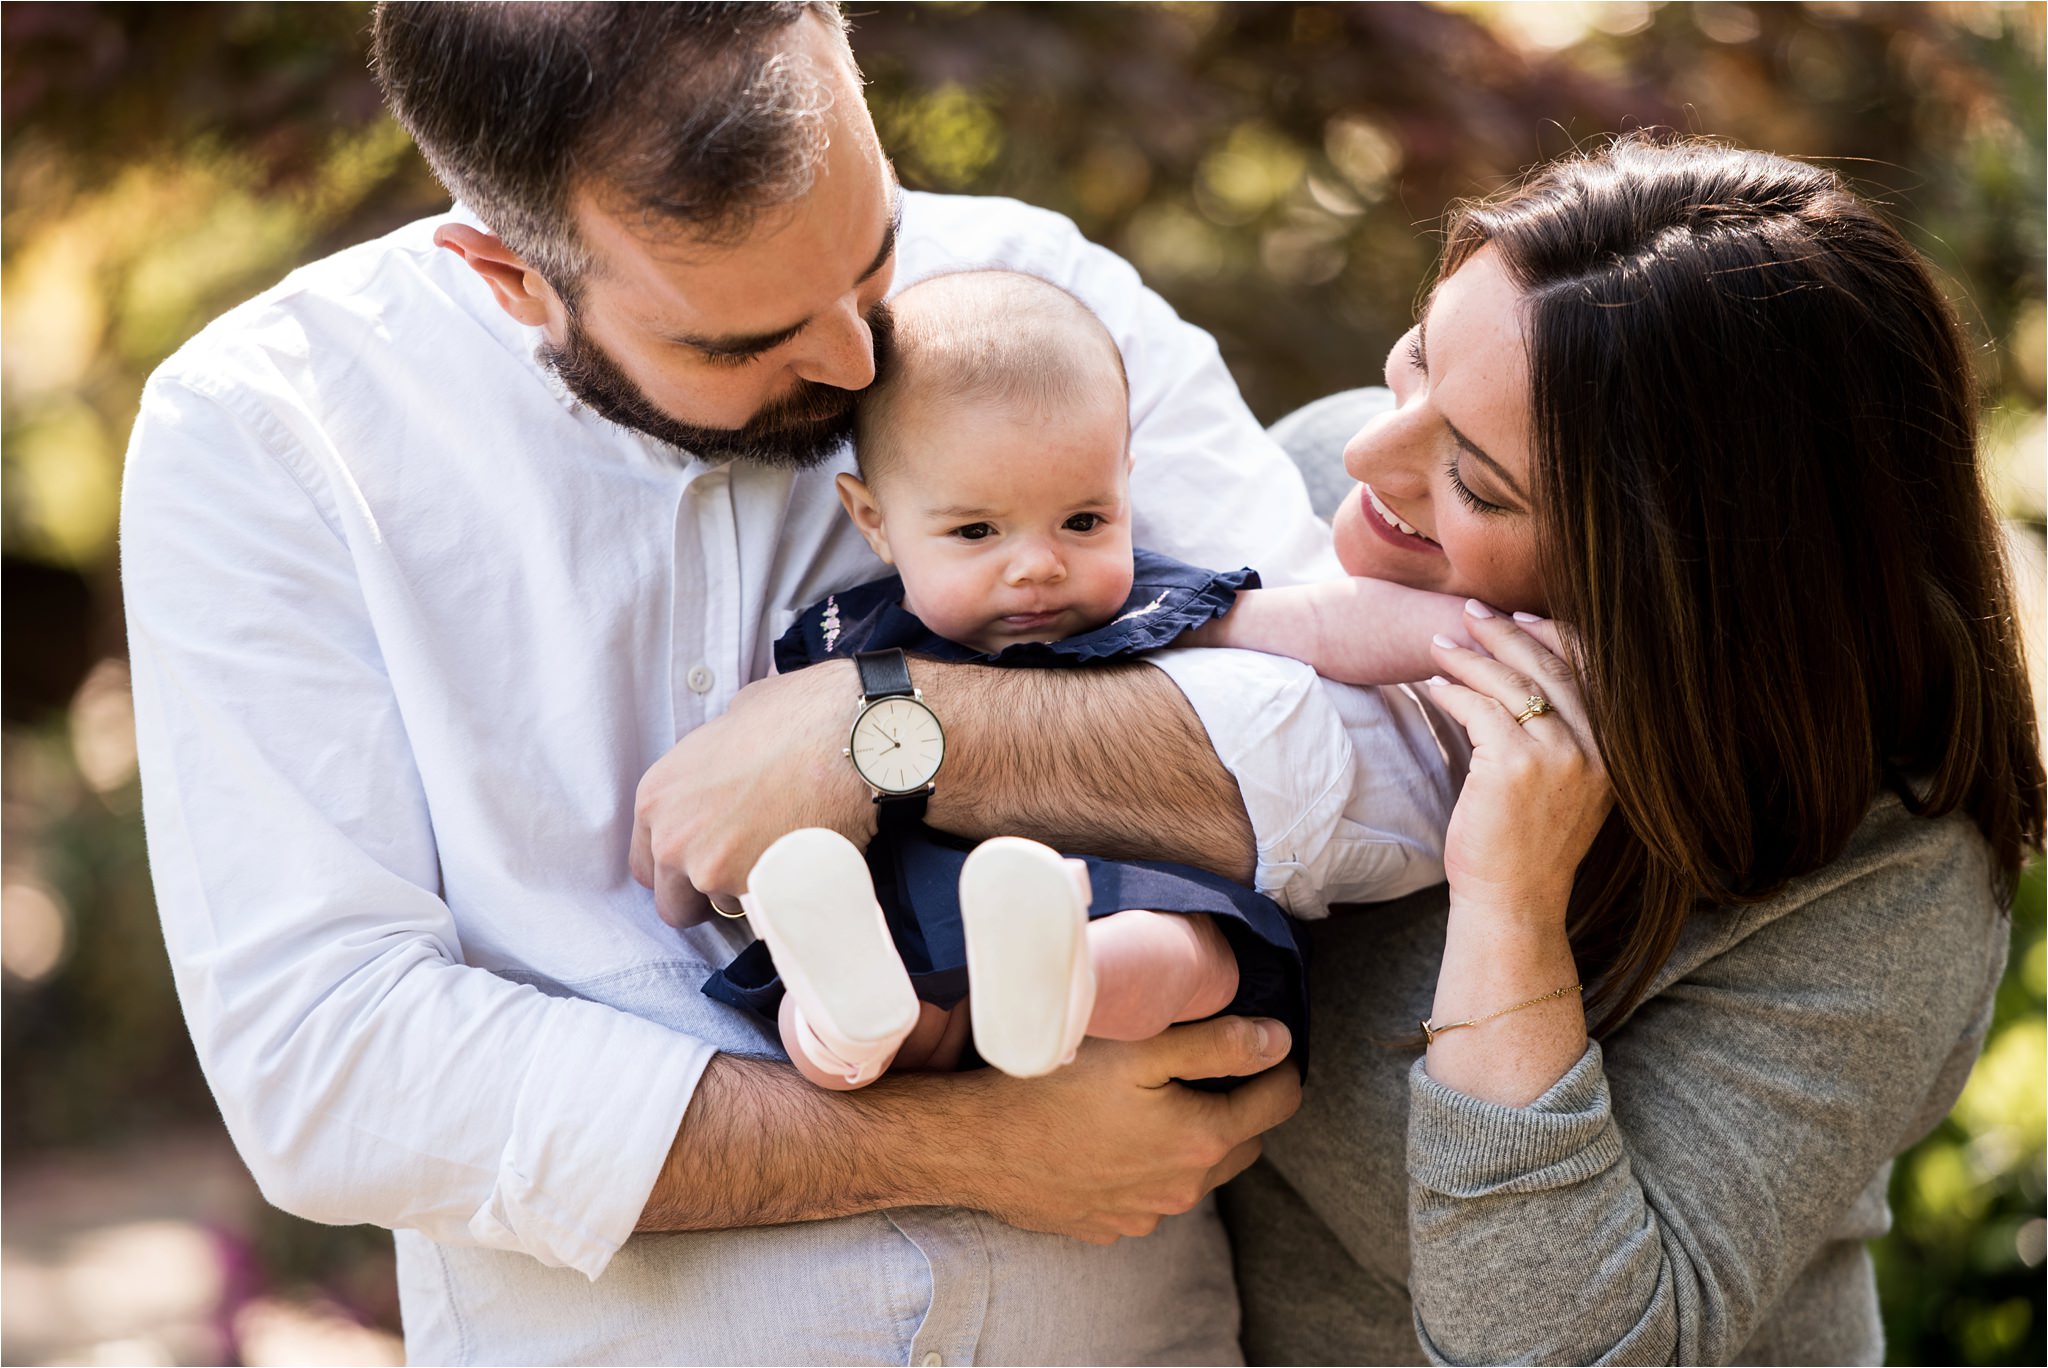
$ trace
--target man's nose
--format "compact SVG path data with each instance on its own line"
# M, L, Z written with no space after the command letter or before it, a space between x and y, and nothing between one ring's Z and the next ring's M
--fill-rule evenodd
M876 372L872 332L858 309L859 299L849 294L803 332L807 347L791 367L800 378L847 390L862 390L873 382Z

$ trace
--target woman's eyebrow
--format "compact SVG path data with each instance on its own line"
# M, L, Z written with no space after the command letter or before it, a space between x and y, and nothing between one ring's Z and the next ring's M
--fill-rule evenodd
M1462 450L1484 466L1504 486L1524 503L1528 503L1528 497L1515 479L1506 469L1455 426L1445 419L1445 425Z
M1508 490L1525 504L1529 502L1527 495L1518 482L1504 467L1459 429L1445 416L1442 421L1462 450L1484 466ZM1433 289L1417 321L1418 343L1423 353L1425 375L1430 371L1427 359L1427 325L1429 304L1433 303L1434 293Z

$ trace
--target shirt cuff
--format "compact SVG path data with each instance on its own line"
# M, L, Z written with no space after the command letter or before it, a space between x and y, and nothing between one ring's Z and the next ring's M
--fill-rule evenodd
M1437 1081L1426 1070L1426 1057L1417 1059L1411 1070L1407 1156L1411 1180L1426 1192L1457 1199L1548 1190L1584 1182L1622 1160L1623 1152L1612 1112L1600 1045L1591 1041L1577 1063L1544 1094L1522 1109L1476 1100Z
M1291 912L1321 914L1319 890L1299 887L1297 876L1322 853L1335 831L1350 797L1352 754L1345 727L1311 668L1298 662L1256 652L1227 649L1187 648L1153 653L1144 659L1166 673L1188 700L1201 721L1218 758L1235 779L1255 836L1257 859L1254 888Z
M594 1280L634 1230L679 1131L684 1112L715 1049L710 1044L666 1029L650 1021L581 1000L560 1000L551 1028L536 1049L514 1105L513 1127L489 1201L470 1218L469 1231L483 1246L523 1251L551 1266L568 1266Z

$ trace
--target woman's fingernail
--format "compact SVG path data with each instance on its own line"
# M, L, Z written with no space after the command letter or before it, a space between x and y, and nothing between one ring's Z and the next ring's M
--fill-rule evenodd
M1534 623L1544 620L1538 615L1521 611L1517 611L1512 614L1515 621L1525 623Z
M1428 684L1435 687L1447 687L1449 683L1447 679L1439 675L1435 676L1431 676L1427 681Z
M1436 646L1445 649L1458 649L1459 643L1446 635L1440 633L1434 635L1432 639Z
M1468 599L1464 606L1464 612L1469 616L1481 619L1489 619L1495 616L1493 611L1477 599Z

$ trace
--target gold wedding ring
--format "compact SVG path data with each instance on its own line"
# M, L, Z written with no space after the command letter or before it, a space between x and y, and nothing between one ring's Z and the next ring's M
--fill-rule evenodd
M712 894L706 894L707 900L714 911L721 916L730 919L740 919L746 917L744 910L730 910L721 905L718 895Z
M1518 724L1525 725L1530 718L1552 713L1556 710L1546 699L1538 695L1530 695L1525 700L1523 709L1512 718Z

